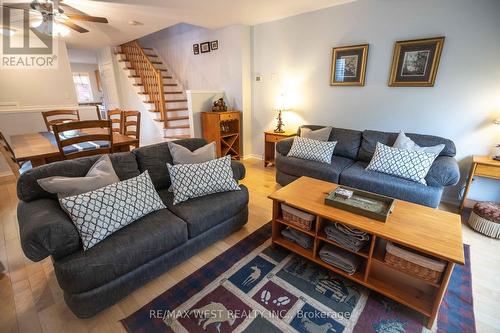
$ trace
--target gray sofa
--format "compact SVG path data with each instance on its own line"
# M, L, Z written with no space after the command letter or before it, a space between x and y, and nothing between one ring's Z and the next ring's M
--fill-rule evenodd
M276 160L276 181L283 186L302 176L307 176L332 182L428 206L435 207L439 205L444 187L457 184L460 178L458 164L454 158L456 151L454 143L450 140L435 136L415 134L406 134L420 146L430 146L440 144L445 144L445 148L436 159L426 178L427 186L393 176L377 172L365 170L374 153L377 141L392 147L399 133L390 133L368 130L360 131L338 128L333 128L328 141L338 141L330 164L300 159L287 156L292 144L293 138L288 139L278 142L276 146L277 153ZM301 126L316 130L325 126L307 125ZM300 136L300 127L298 132Z
M98 157L91 157L59 162L29 170L20 177L17 186L19 200L18 215L21 243L25 255L33 261L39 261L51 255L58 283L64 292L64 299L72 311L79 317L89 317L113 304L147 282L211 244L241 228L248 220L248 190L241 184L241 191L219 193L189 200L174 206L172 193L168 192L170 181L166 163L172 161L167 143L136 148L133 152L110 154L110 158L120 180L136 177L147 169L160 196L168 208L150 214L116 232L87 251L83 251L80 238L75 227L64 211L60 207L56 197L41 188L35 180L55 175L66 176L84 176ZM207 143L202 139L186 139L175 141L191 150L197 149ZM238 162L232 162L234 178L238 180L243 179L245 174L244 166Z

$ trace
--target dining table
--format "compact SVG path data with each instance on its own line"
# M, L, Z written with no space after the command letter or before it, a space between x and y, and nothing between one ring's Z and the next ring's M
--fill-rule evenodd
M34 167L62 160L55 136L52 132L44 131L46 132L40 132L14 135L10 136L11 147L17 162L21 162L30 161L33 167ZM130 146L138 146L139 142L138 138L130 137L119 133L113 132L112 152L123 152L130 151ZM69 131L64 134L65 138L76 136L83 134L103 134L108 131L105 129L85 129L77 131ZM75 151L79 151L99 147L100 143L96 142L88 142L90 143L74 145Z

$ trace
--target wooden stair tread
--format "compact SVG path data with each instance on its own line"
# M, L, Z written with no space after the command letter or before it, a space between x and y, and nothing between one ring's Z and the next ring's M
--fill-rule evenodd
M152 64L164 64L160 61L151 61Z
M183 91L175 91L171 92L164 92L164 94L171 94L169 95L176 94L183 94Z
M114 52L115 55L125 55L125 53L123 52Z
M166 126L165 129L184 129L189 128L189 125L168 125L170 126Z
M138 75L129 75L128 78L140 78L140 76Z
M125 69L134 70L134 68L130 66L127 66L122 68Z
M189 116L176 116L174 117L168 117L167 121L173 121L184 120L189 119Z
M166 79L170 79L174 78L170 75L165 75L167 76L162 76L162 78Z
M153 50L153 48L143 47L141 48L144 50Z
M158 58L158 55L148 54L146 55L149 57Z
M168 103L181 102L187 102L187 99L178 99L176 100L167 100L164 102Z
M184 111L188 111L188 108L175 108L173 109L167 109L166 112L173 112ZM151 112L160 112L159 110L153 109L148 110Z
M184 111L188 111L188 108L174 108L172 109L167 109L166 112L171 112Z

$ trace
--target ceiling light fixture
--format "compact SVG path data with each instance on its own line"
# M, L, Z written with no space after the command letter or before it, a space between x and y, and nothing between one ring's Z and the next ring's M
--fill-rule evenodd
M143 23L138 21L132 20L128 22L129 25L136 26L143 25Z

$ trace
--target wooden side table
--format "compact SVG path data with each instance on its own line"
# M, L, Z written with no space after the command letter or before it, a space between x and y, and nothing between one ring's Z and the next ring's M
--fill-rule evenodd
M276 133L273 131L264 131L265 141L264 164L264 168L271 164L274 164L275 156L275 146L276 142L292 137L297 135L296 131L286 131L283 133Z
M482 177L500 180L500 161L493 160L490 156L473 156L473 161L469 176L462 201L460 207L460 213L463 210L471 184L475 176Z

